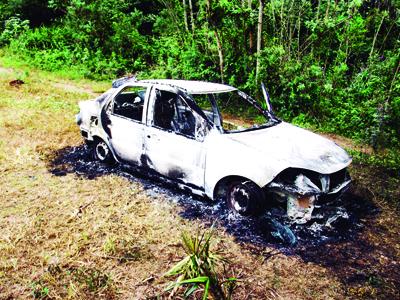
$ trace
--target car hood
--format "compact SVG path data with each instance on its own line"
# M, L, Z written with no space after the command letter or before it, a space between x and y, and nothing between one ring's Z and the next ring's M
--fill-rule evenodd
M244 132L227 134L230 139L246 146L257 152L259 157L265 162L270 162L272 167L277 170L282 170L288 168L300 168L312 170L324 174L329 174L340 170L348 166L351 162L351 158L343 149L333 142L323 137L309 131L287 123L283 122L279 124L268 128L255 130Z

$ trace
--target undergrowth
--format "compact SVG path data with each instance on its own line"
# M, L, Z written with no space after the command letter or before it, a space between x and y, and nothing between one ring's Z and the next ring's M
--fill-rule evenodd
M385 168L393 177L400 179L400 150L396 149L385 149L384 151L378 152L366 153L348 148L346 150L352 157L354 162L362 163L368 165Z

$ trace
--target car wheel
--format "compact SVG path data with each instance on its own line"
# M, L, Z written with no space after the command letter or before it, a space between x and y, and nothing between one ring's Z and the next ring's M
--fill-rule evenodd
M99 140L94 143L93 151L93 155L94 159L107 164L111 164L115 163L115 161L112 153L107 144L102 140Z
M254 183L250 181L236 181L229 185L227 191L226 198L229 208L240 214L244 216L255 215L259 215L263 213L265 209L265 196L263 190Z

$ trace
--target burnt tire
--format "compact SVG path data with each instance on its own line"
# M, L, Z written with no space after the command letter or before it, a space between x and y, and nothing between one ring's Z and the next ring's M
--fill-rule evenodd
M228 187L226 194L226 200L229 208L243 216L254 216L263 214L265 210L265 195L262 189L254 183L250 181L236 181L231 183Z
M98 161L105 164L111 165L115 164L115 160L111 151L107 144L102 140L99 139L94 142L92 150L93 158Z

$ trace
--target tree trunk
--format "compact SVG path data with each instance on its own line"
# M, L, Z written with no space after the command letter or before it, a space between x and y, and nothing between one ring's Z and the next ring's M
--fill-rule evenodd
M221 79L221 82L224 83L224 61L222 44L217 29L214 29L214 34L216 39L218 51L219 59L219 63Z
M186 0L183 0L183 6L184 14L184 18L185 30L188 31L188 18L187 13Z
M300 61L300 42L301 24L301 19L303 6L301 4L298 15L297 30L297 60Z
M263 15L263 11L264 5L262 0L259 0L259 8L258 21L257 40L257 52L256 71L256 80L258 83L259 79L259 67L260 55L262 43L262 29Z
M316 17L316 23L318 27L319 25L320 9L321 1L321 0L318 0L317 10ZM314 52L314 42L311 42L311 53L313 56Z
M249 34L249 52L252 53L253 51L253 43L254 45L253 38L253 32L251 27L250 25ZM248 8L251 12L252 8L252 0L248 0Z
M218 53L219 59L219 65L221 80L222 83L224 83L224 60L222 43L221 38L218 32L216 25L211 23L210 26L212 29L216 40ZM206 6L208 18L209 20L211 16L211 0L206 0Z
M316 17L316 22L318 25L319 20L320 10L320 4L321 0L318 0L317 10Z
M283 38L284 23L283 18L284 2L283 0L282 2L280 12L280 42L283 47L284 47Z
M384 20L386 15L384 13L381 20L381 21L378 27L374 36L370 52L369 54L369 58L371 58L372 55L374 50L375 45L377 38L378 35Z
M326 11L325 14L325 19L328 19L329 15L330 7L331 0L328 0L327 5Z
M190 17L191 21L191 28L193 34L194 32L194 28L195 28L194 24L193 9L192 0L189 0Z

